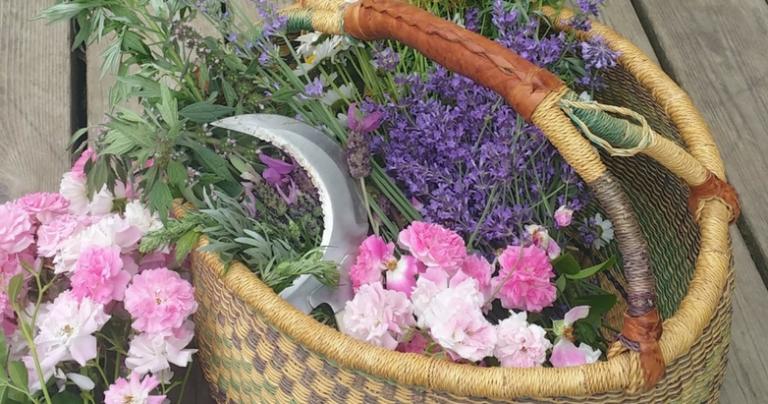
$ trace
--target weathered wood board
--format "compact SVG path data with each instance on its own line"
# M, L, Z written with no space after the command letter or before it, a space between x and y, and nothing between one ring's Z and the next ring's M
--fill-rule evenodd
M0 48L2 55L0 66L0 167L0 201L14 198L27 192L57 189L60 177L69 165L69 155L67 148L71 131L71 112L69 24L46 25L44 21L32 19L52 3L47 0L28 0L24 1L0 1Z
M741 194L743 216L739 226L758 268L768 281L768 209L768 194L766 178L768 171L768 146L766 142L768 131L768 3L764 0L743 0L737 1L707 0L689 1L639 0L634 3L652 42L659 51L657 56L670 75L688 91L696 105L708 120L726 165L730 181Z
M721 392L722 403L757 403L768 394L768 387L765 383L768 378L768 353L761 346L767 339L768 323L754 321L759 315L761 308L768 307L768 293L739 232L732 228L736 282L734 300L734 311L731 347L727 372L724 385ZM604 21L645 51L654 60L658 60L642 24L629 0L610 0L607 4L603 17ZM707 95L714 98L715 111L701 110L706 119L713 123L713 113L722 114L717 108L717 101L727 102L729 93L711 93ZM681 58L677 63L690 65L685 69L696 70L697 65L704 62L693 59ZM721 148L730 141L717 131L717 126L713 126L716 141ZM668 56L669 52L676 52L682 45L667 44L664 53ZM680 83L696 99L699 95L684 83ZM727 154L724 150L723 155L730 170L729 158L738 158ZM702 53L701 49L686 49L690 55ZM669 2L655 5L661 10L669 7ZM768 12L768 5L763 3L766 12ZM752 203L753 199L747 199L745 203ZM695 25L695 20L686 24ZM768 151L768 147L763 145L763 150ZM760 149L752 149L755 154ZM763 237L768 237L768 233L764 233Z

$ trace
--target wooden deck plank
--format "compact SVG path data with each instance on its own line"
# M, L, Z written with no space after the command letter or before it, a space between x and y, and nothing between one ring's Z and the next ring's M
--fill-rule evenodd
M660 49L658 56L666 70L686 89L709 122L727 167L729 179L741 194L743 216L739 227L764 280L768 280L766 257L768 253L768 195L762 180L768 171L768 144L765 137L768 132L768 37L768 3L764 0L701 0L694 2L655 0L636 0L637 10L656 48Z
M65 24L46 25L44 21L31 20L52 2L48 0L29 0L21 2L0 1L0 47L3 51L0 74L0 138L0 201L14 198L28 192L58 189L60 176L70 164L67 148L72 128L70 109L71 98L70 77L69 25Z
M726 377L721 393L721 402L726 403L750 403L757 402L768 394L768 389L764 382L768 377L768 355L761 348L761 343L768 334L768 323L754 320L758 317L758 310L763 307L768 307L768 292L759 275L757 269L740 233L733 228L732 232L736 283L732 331L732 340ZM602 20L631 40L649 55L652 59L657 60L655 53L630 0L613 0L607 3ZM678 52L680 47L692 46L669 40L662 49L665 58L672 52ZM678 64L689 64L688 69L695 71L698 64L692 59L680 58ZM706 120L713 121L712 111L703 110ZM722 149L725 143L715 131L718 144ZM727 152L723 152L727 165L731 157ZM702 49L686 49L694 55ZM656 4L657 7L669 6L668 2ZM692 92L691 86L683 83L683 87ZM738 52L737 48L728 50ZM696 94L692 93L692 97L696 98Z
M768 291L762 281L738 231L734 227L731 232L733 243L734 265L736 281L733 305L732 341L730 347L728 368L721 394L721 403L755 403L764 402L768 392L766 384L768 377L768 356L764 348L768 331L768 322L763 321L763 312L768 306Z

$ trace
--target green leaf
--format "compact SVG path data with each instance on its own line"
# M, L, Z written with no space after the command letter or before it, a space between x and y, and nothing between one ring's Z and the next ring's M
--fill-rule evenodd
M156 181L152 187L148 195L148 204L151 209L160 215L161 219L165 220L168 216L169 211L173 202L173 197L167 184L161 181Z
M239 72L243 72L247 70L247 66L242 62L240 58L232 54L226 54L223 58L224 63L231 69Z
M202 165L209 171L213 173L223 181L236 183L235 179L231 173L228 164L226 160L216 153L208 148L192 142L187 142L186 145L191 148Z
M577 274L566 274L565 276L569 279L577 280L581 279L585 279L590 277L608 268L613 267L616 263L616 257L614 256L609 259L603 263L580 270Z
M237 100L237 95L234 89L230 83L222 78L221 82L222 86L222 91L225 97L226 103L230 106L235 104Z
M555 284L557 289L561 294L565 289L567 282L565 276L562 275L557 278Z
M26 391L28 387L28 375L27 370L23 362L19 361L10 362L8 367L10 378L14 386Z
M235 110L232 107L215 104L208 101L202 101L204 102L199 102L186 106L178 112L184 117L187 118L196 123L207 123L212 122L222 117L232 114Z
M0 386L0 403L7 403L9 399L8 394L8 392L9 388L4 384Z
M4 370L6 361L7 361L8 357L8 347L4 333L0 333L0 369ZM0 403L2 403L1 399Z
M194 230L190 230L190 231L183 235L176 243L176 263L183 263L187 256L195 247L201 234Z
M104 185L107 184L109 177L109 170L108 163L106 158L99 158L87 174L86 186L89 197L101 190Z
M589 317L592 318L597 317L598 319L610 310L617 303L617 296L610 294L597 294L599 295L582 296L575 298L572 302L574 306L582 305L586 305L590 306L590 310Z
M573 275L577 273L581 270L581 267L577 260L570 254L562 254L551 262L556 273L561 274L568 274Z
M110 154L120 156L125 154L132 150L136 145L132 138L127 136L123 136L121 132L112 130L107 133L104 139L106 146L102 151L102 154Z
M83 399L78 395L72 392L66 390L58 393L51 397L53 404L78 404L83 402Z
M161 103L157 107L163 119L171 129L175 128L179 126L178 113L178 107L177 100L173 96L170 89L166 85L161 85L160 89L161 95Z
M175 160L171 160L168 164L167 168L167 172L170 183L179 187L184 187L187 179L187 171L183 164Z
M24 283L24 279L22 274L18 274L13 276L9 282L8 289L8 299L12 302L16 301Z
M123 37L122 46L124 50L129 51L133 51L139 54L144 55L150 55L149 49L143 42L140 36L134 32L130 31L126 31Z

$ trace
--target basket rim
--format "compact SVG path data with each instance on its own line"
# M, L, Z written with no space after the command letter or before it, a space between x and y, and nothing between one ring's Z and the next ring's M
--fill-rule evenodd
M564 368L485 368L430 358L418 354L394 352L359 341L317 322L285 301L241 263L234 263L221 279L228 290L289 339L339 366L397 383L464 396L499 398L587 395L624 389L632 391L641 389L644 382L637 352L625 352L607 360L584 366ZM665 362L669 364L689 351L710 321L725 290L731 269L730 264L731 255L728 229L730 214L726 205L717 200L706 201L698 221L701 232L700 251L688 290L674 315L664 321L664 331L660 343ZM577 33L584 37L602 36L610 47L621 52L618 62L646 88L657 103L663 107L694 157L720 178L724 178L723 163L705 122L686 93L636 46L612 29L593 21L591 31ZM208 241L203 237L192 258L202 260L202 267L218 276L223 273L224 267L217 254L198 251ZM567 10L544 9L545 13L559 29L569 29L566 21L572 14Z

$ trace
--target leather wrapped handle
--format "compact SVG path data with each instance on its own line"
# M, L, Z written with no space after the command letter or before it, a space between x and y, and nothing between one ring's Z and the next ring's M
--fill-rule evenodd
M462 28L451 22L444 20L416 7L397 0L362 0L346 8L344 15L344 32L360 40L371 40L394 39L417 50L430 59L450 70L472 79L476 82L497 92L528 122L539 103L550 93L561 89L566 86L556 75L531 63L499 44L483 36Z

